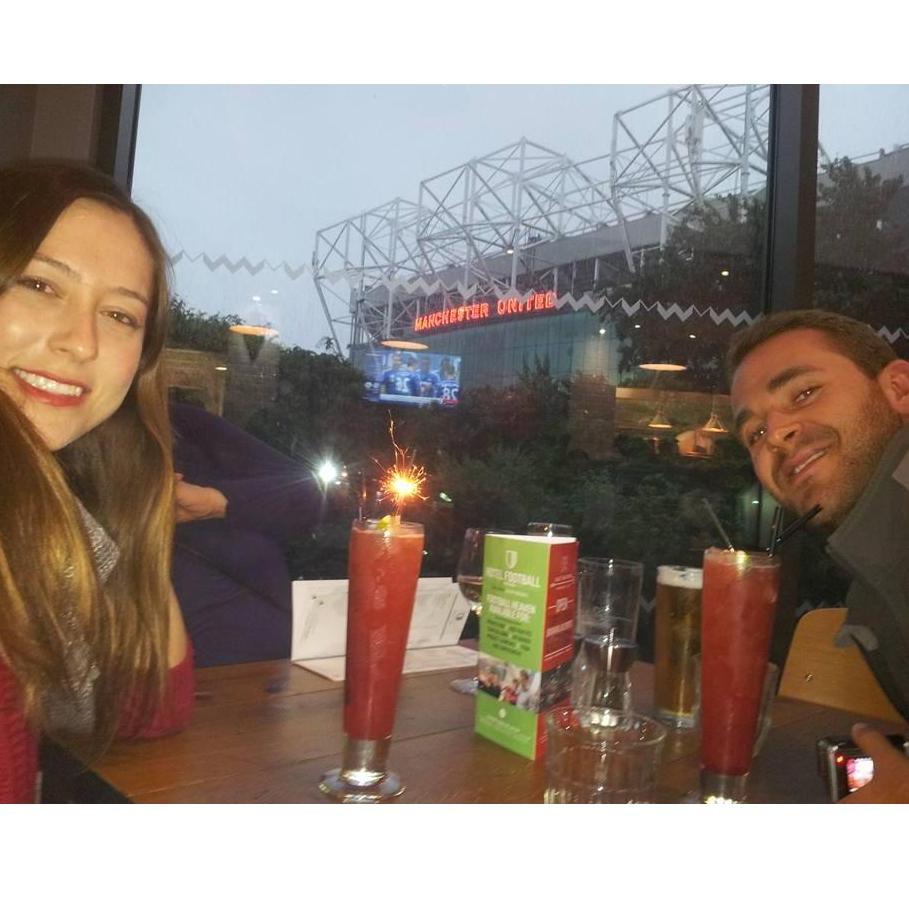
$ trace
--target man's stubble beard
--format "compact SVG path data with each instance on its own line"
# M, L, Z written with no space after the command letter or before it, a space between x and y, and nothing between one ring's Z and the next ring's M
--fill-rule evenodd
M866 488L879 463L885 449L893 437L903 426L902 419L892 408L881 390L876 385L869 390L868 399L859 417L839 433L841 468L829 498L814 523L828 532L835 530L851 511ZM803 510L813 507L813 503Z

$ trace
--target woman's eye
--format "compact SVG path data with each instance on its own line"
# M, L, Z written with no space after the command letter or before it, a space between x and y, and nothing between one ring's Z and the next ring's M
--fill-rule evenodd
M18 286L41 293L49 294L54 292L52 285L40 278L28 276L22 276L17 281Z
M140 322L133 316L128 313L121 311L110 311L106 313L109 318L125 326L132 328L140 328Z

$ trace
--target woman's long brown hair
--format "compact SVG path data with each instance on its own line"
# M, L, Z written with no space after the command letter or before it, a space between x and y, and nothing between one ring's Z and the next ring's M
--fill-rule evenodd
M138 372L121 407L109 419L56 454L49 451L36 431L6 395L0 394L0 657L17 679L27 717L38 730L44 728L44 696L70 688L66 655L73 633L67 624L74 615L99 674L95 684L95 730L88 741L66 741L89 758L101 753L114 735L125 699L139 698L149 710L163 691L166 678L171 549L173 530L173 473L167 399L160 363L166 335L168 301L167 258L152 222L111 179L85 167L56 162L28 162L0 169L0 296L20 275L59 216L77 199L93 200L129 216L143 238L154 265L154 285ZM121 547L119 560L102 591L75 502L74 493Z

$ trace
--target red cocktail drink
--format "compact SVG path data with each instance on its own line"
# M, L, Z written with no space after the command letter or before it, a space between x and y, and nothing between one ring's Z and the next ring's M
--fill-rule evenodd
M703 568L701 655L701 736L702 797L706 800L743 800L745 795L745 785L750 768L768 658L779 585L780 559L765 554L712 548L705 551Z
M381 801L398 795L404 790L396 775L387 771L385 766L393 729L397 699L423 549L423 528L420 524L403 523L396 516L382 519L355 521L351 530L349 546L349 577L344 712L344 730L347 736L341 768L326 774L320 785L323 792L341 801L368 802Z
M397 699L423 549L423 530L421 525L400 523L388 529L377 529L377 521L354 522L350 537L344 728L347 735L357 739L382 739L392 735Z

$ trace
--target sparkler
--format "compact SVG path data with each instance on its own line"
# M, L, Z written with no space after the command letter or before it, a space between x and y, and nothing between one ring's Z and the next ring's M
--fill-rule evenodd
M394 502L394 516L400 517L405 503L412 498L427 499L421 492L426 479L426 473L423 467L415 463L412 455L397 444L394 438L394 424L391 420L389 430L394 450L395 463L385 471L380 481L378 491L380 500Z

